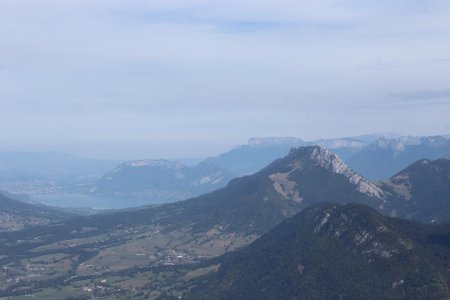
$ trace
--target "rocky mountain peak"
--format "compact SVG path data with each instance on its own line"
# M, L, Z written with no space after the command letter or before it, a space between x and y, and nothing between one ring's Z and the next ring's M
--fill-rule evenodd
M312 162L315 166L323 168L334 173L344 175L348 179L351 184L355 185L358 191L367 195L381 199L385 198L383 191L373 183L369 181L351 169L335 154L319 146L306 146L308 147L292 148L288 156L295 161L290 165L297 169L301 169L304 164Z

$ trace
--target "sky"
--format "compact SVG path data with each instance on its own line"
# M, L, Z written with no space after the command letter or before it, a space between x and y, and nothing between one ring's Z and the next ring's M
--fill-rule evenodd
M276 0L163 0L0 0L0 151L60 151L98 158L132 159L145 158L198 158L215 155L247 141L250 137L291 136L307 140L357 135L374 132L394 132L413 135L450 134L450 1L446 0Z

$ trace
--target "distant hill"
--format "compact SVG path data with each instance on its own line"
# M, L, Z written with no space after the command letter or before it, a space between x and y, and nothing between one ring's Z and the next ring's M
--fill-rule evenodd
M391 215L403 218L418 220L424 222L450 223L450 159L442 158L432 161L426 159L420 160L414 163L387 180L381 182L380 187L386 192L391 194Z
M210 163L204 162L192 167L186 166L178 162L163 160L140 160L138 161L132 161L121 164L98 180L91 190L92 193L103 194L124 197L129 196L148 199L149 203L170 202L182 200L218 189L226 185L232 177L228 172Z
M311 206L292 218L285 221L247 247L214 260L212 264L221 264L218 270L196 282L194 287L188 295L184 295L182 299L448 299L450 295L450 226L427 226L412 222L384 217L374 210L364 206L352 204L343 205L322 203Z
M428 159L432 160L445 157L450 158L450 138L443 136L431 136L429 137L415 137L381 138L364 148L346 161L350 167L366 177L373 180L379 180L391 177L404 168L418 160L423 159Z

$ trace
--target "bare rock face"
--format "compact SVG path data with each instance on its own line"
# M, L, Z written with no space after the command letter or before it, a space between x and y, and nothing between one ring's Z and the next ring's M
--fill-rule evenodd
M317 147L313 147L311 155L311 159L318 163L321 166L335 173L344 175L348 178L349 182L355 185L360 192L376 197L381 199L385 197L382 190L373 183L367 180L363 177L354 171L349 168L341 159L331 152L323 148Z
M380 187L366 179L351 169L335 154L319 146L306 146L308 147L295 148L291 150L288 156L274 163L277 167L278 172L273 172L268 175L269 179L273 182L273 187L283 198L291 200L298 203L309 202L325 201L348 202L366 202L365 204L376 207L382 211L386 205L387 196Z

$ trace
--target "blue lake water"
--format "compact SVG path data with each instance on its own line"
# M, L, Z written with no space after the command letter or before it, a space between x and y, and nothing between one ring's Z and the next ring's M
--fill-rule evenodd
M78 194L41 194L31 196L31 200L47 205L52 206L62 207L69 208L87 208L87 207L95 209L117 209L131 207L135 207L152 204L149 200L130 198L121 198L101 196L94 195Z

